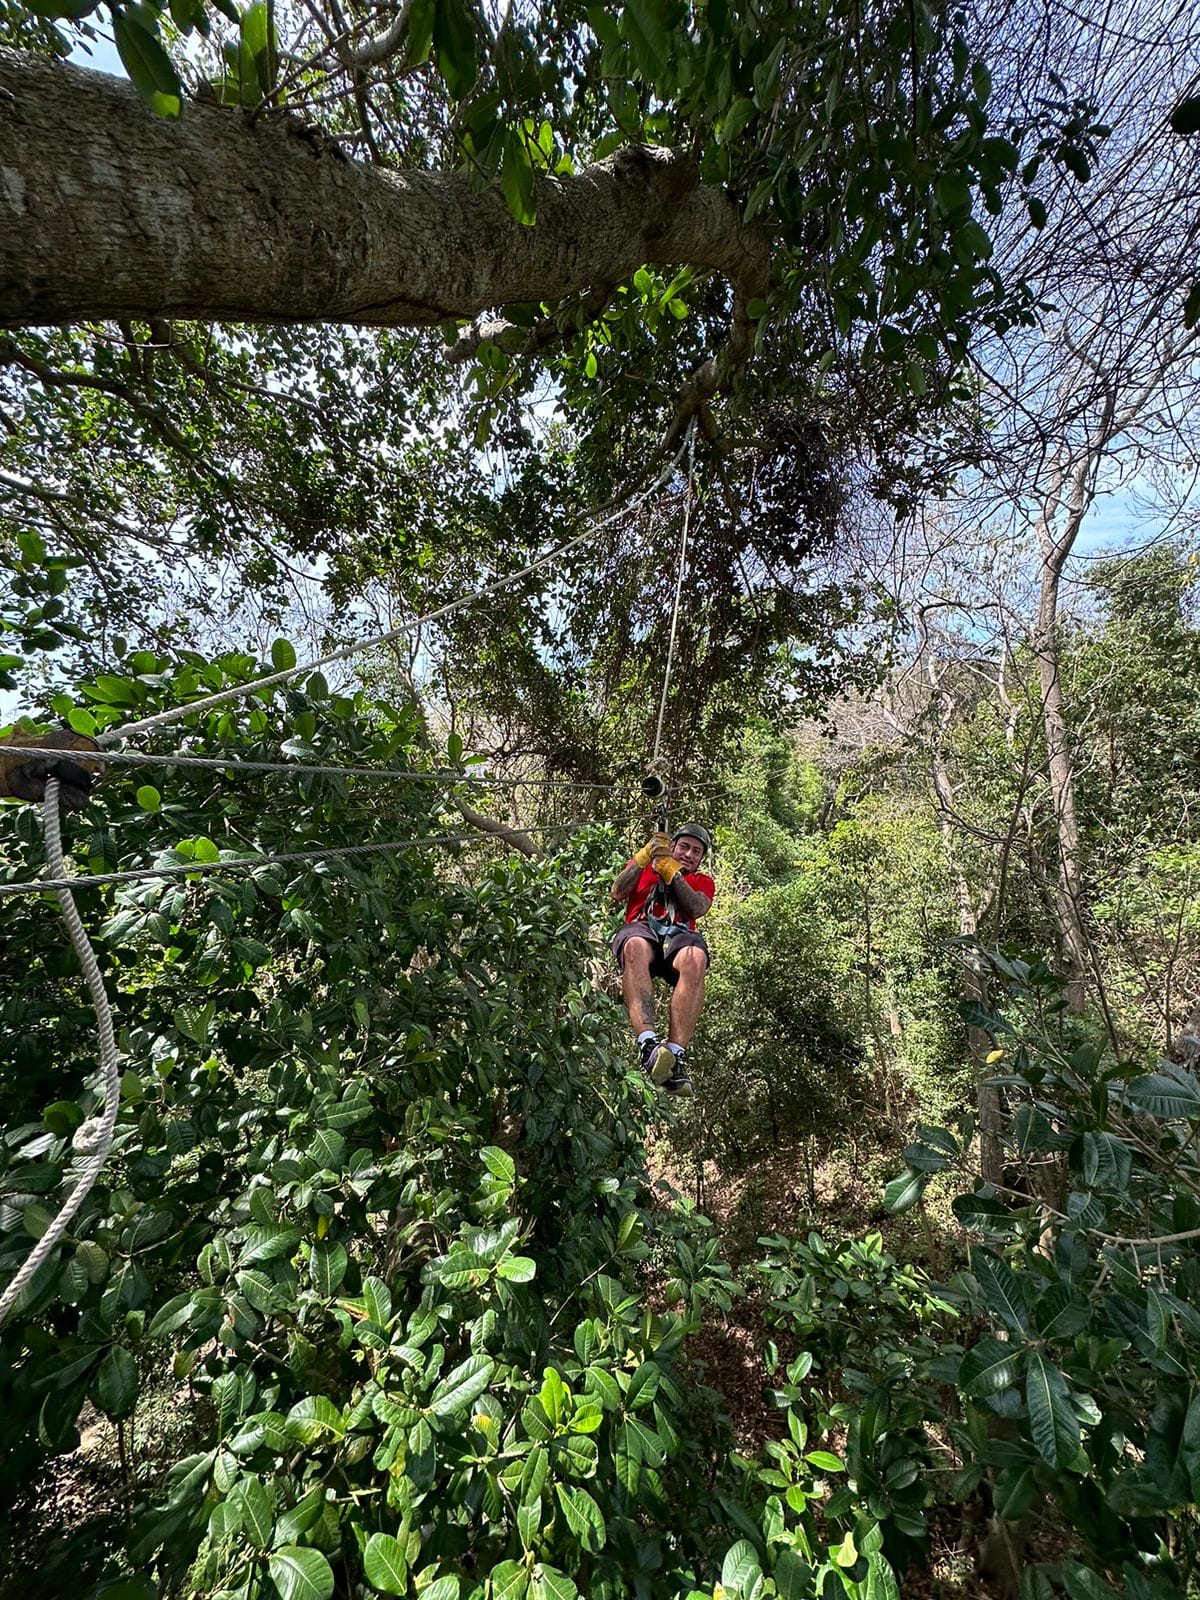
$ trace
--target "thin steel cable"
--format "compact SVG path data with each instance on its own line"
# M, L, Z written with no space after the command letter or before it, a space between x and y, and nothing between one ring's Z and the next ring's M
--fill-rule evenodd
M696 422L694 415L687 430L683 447L687 454L687 480L677 572L667 656L655 733L651 766L658 763L677 634L678 619L685 573L694 482L694 453Z
M219 861L166 863L159 866L103 873L53 877L0 884L0 898L30 895L71 886L79 888L221 872L253 871L270 865L351 858L406 849L482 842L494 838L503 843L503 837L474 830L470 832L431 835L359 845L230 857ZM589 820L582 823L547 824L516 830L527 834L561 832L581 827L618 825L615 819Z
M199 699L105 731L96 740L101 746L155 728L170 725L194 714L277 685L299 675L343 661L360 652L405 637L426 624L443 619L503 591L598 534L606 527L637 509L670 479L687 445L682 446L661 474L635 499L596 522L590 522L583 531L508 575L386 632L355 641L321 657L203 697ZM687 439L694 438L694 420Z
M399 780L424 780L445 785L472 784L506 788L543 787L575 790L612 791L618 785L543 778L514 779L445 770L399 769L245 760L235 757L197 757L175 752L159 754L123 751L64 750L29 746L0 747L0 759L22 760L31 757L44 757L59 760L153 766L177 766L189 768L267 773L284 773Z
M48 862L57 876L47 885L55 889L71 943L78 958L97 1019L98 1048L104 1095L102 1110L76 1129L71 1142L74 1150L85 1158L79 1169L74 1188L0 1298L0 1326L4 1323L22 1293L51 1253L92 1190L111 1149L120 1100L119 1060L110 1005L95 954L80 917L71 890L76 880L69 874L63 851L59 818L59 779L50 776L46 783L42 816Z

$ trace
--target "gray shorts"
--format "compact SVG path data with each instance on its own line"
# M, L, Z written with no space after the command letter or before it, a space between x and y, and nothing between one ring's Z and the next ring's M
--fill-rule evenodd
M705 938L701 933L682 926L676 928L664 939L660 939L645 920L634 920L618 929L612 940L612 951L619 973L624 971L624 950L630 939L642 939L649 943L654 951L650 966L650 977L661 979L673 987L677 984L679 976L674 967L674 956L685 948L699 948L705 951L706 965L711 965L711 957Z

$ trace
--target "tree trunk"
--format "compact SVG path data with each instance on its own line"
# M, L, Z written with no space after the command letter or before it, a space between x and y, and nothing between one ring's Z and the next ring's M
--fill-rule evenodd
M575 175L544 179L538 187L536 227L515 222L496 188L476 191L467 175L436 171L394 172L353 162L323 133L275 111L256 114L189 103L176 121L157 117L122 80L46 59L0 50L0 327L99 319L175 317L258 322L339 321L372 325L432 325L514 302L548 302L624 280L642 263L685 263L717 270L729 279L739 300L764 293L770 277L766 246L728 194L700 185L694 163L669 151L629 148Z
M1078 1015L1084 1008L1084 982L1089 963L1089 948L1082 920L1081 839L1075 801L1075 778L1061 682L1058 631L1058 600L1062 566L1067 551L1043 548L1037 627L1032 646L1038 667L1042 717L1046 747L1049 788L1054 812L1057 852L1055 886L1056 919L1067 980L1065 995L1069 1011Z

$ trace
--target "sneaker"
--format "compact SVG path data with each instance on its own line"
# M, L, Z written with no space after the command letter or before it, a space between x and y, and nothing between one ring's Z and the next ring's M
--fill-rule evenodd
M643 1070L656 1087L662 1087L676 1069L676 1057L667 1045L656 1039L649 1039L644 1042L641 1048L641 1063Z
M672 1052L672 1069L670 1074L661 1085L666 1092L677 1095L690 1096L693 1092L693 1086L685 1066L683 1052Z

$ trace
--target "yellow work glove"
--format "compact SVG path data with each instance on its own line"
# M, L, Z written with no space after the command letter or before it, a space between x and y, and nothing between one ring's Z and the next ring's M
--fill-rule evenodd
M15 732L0 740L0 748L9 751L31 746L64 751L62 758L0 754L0 797L36 802L44 798L46 778L52 774L60 779L59 804L66 811L80 810L86 805L94 776L101 770L99 763L73 758L75 752L93 751L97 748L94 740L67 730L54 730L39 734Z
M660 831L654 833L649 841L635 855L633 859L639 867L644 870L651 862L664 853L669 853L670 847L670 842L666 834Z
M668 855L655 861L656 868L664 883L669 886L675 876L685 870L679 861Z

